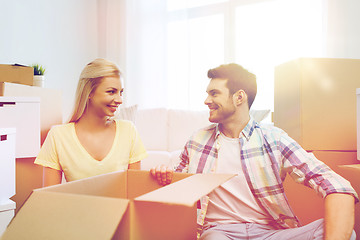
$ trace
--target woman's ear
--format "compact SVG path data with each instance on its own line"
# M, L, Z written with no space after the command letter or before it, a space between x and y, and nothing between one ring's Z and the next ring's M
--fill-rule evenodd
M241 89L237 91L234 95L234 100L236 105L238 106L245 102L247 102L247 95L244 90Z

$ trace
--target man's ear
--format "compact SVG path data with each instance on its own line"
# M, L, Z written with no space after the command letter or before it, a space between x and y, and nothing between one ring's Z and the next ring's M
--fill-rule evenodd
M235 93L234 92L233 98L234 96L234 103L238 106L246 102L247 104L247 95L244 90L241 89L239 90Z

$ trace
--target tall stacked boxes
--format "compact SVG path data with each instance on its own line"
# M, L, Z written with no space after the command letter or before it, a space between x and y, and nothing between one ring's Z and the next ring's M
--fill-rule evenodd
M15 193L15 150L16 128L0 128L0 236L5 230L14 215L15 203L8 198L12 197Z
M14 138L14 155L12 165L2 166L0 170L6 172L5 176L14 170L12 178L14 180L1 181L5 185L0 187L2 190L13 185L14 187L12 192L5 195L7 199L6 206L15 208L15 203L9 200L10 199L16 202L16 207L19 208L31 192L33 188L27 192L23 192L22 188L33 183L34 177L37 173L42 181L42 168L39 167L40 173L39 175L35 170L27 173L18 167L18 161L22 163L29 161L32 163L39 151L40 147L40 99L36 97L0 97L0 128L11 128L16 129L16 141ZM10 155L12 147L7 147L2 149L0 154ZM18 181L18 176L25 180L23 181ZM40 183L37 187L41 187L41 182ZM0 176L3 176L1 172Z
M279 65L275 69L274 125L280 127L284 130L307 150L323 150L356 151L356 88L360 88L360 60L356 59L336 59L314 58L302 58Z
M341 165L358 163L356 156L357 145L356 142L356 89L360 87L360 59L309 58L300 58L280 65L275 68L275 86L274 113L273 117L274 125L284 130L306 150L313 153L317 158L324 162L336 171L348 179L352 178L339 170L338 166ZM317 197L309 194L299 194L297 201ZM356 231L360 233L359 213L357 219ZM352 185L360 184L359 178L357 182L351 181Z
M35 122L29 118L33 118L33 114L38 114L36 110L31 110L32 114L22 111L18 112L17 120L24 125L27 130L32 131L36 134L36 138L32 138L29 141L30 135L27 134L27 139L21 138L23 142L27 144L29 148L33 149L36 153L30 154L26 157L23 155L17 155L16 162L16 167L17 171L16 178L17 191L15 196L12 198L17 204L16 212L27 198L33 189L42 187L43 166L42 167L33 163L39 149L39 147L44 141L50 128L54 125L61 124L63 120L62 117L62 100L61 91L56 89L52 89L30 86L8 82L0 82L0 96L11 97L38 98L40 101L40 115L36 115L38 120ZM30 122L36 123L36 127L34 127ZM36 143L37 147L30 146ZM41 139L39 142L39 134Z

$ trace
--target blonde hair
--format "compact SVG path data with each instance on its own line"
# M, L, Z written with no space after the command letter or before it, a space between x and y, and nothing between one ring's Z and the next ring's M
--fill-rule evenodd
M117 65L112 62L102 58L98 58L93 61L87 64L81 73L80 76L76 91L74 109L71 117L69 122L76 122L80 119L84 112L87 106L90 94L94 91L101 82L102 78L107 77L114 76L121 77L121 72Z

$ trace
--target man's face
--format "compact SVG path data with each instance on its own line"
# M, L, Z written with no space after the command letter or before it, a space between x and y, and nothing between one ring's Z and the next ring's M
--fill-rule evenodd
M208 95L204 103L209 107L210 111L209 121L216 123L225 123L230 120L235 113L236 109L235 105L233 101L233 95L229 91L226 85L228 80L216 78L211 80L208 86L206 91Z

